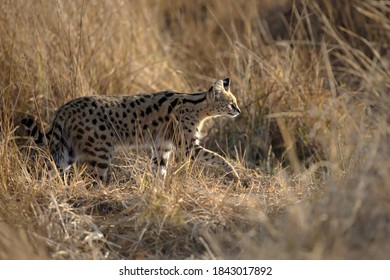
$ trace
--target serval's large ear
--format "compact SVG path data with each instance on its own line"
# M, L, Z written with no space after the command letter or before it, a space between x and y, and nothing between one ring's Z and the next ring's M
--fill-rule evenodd
M223 86L225 90L226 91L230 91L230 79L231 78L227 77L223 80Z
M217 80L211 87L208 92L207 94L207 98L210 102L214 102L215 100L220 98L221 92L221 91L224 87L223 83L225 83L221 80Z

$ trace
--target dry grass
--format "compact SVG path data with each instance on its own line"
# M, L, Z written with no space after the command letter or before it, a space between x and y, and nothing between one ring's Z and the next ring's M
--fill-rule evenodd
M288 1L64 1L18 1L1 1L0 39L0 259L171 259L256 258L279 259L390 259L390 52L390 1ZM176 165L173 173L165 183L157 180L151 175L148 156L133 150L117 154L113 183L101 190L88 187L88 180L77 173L63 181L55 177L40 176L46 172L34 147L21 140L17 127L20 116L26 113L38 116L46 124L55 109L66 101L81 95L147 92L165 89L194 91L208 87L213 80L227 75L233 78L233 91L239 99L242 115L234 120L216 120L206 131L206 146L227 156L236 166L241 176L249 180L249 188L243 189L221 179L219 171L192 164Z

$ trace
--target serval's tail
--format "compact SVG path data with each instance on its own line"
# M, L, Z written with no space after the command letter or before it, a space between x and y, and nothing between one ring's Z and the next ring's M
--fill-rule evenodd
M29 136L33 137L34 140L37 145L46 143L46 134L42 132L41 132L39 123L35 121L34 117L28 116L21 120L21 124L24 126L26 131L28 135Z

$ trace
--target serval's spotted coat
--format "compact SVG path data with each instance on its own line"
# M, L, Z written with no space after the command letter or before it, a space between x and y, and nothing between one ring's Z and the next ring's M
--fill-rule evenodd
M22 123L37 144L46 144L57 168L61 170L66 168L74 162L82 162L87 163L101 180L105 179L115 150L118 145L146 145L151 147L154 169L165 177L167 170L167 166L171 153L182 151L185 155L204 163L223 168L229 176L238 179L238 175L232 165L221 156L201 146L200 141L200 131L205 120L211 117L220 116L228 116L235 117L240 113L235 96L230 91L230 78L225 79L216 81L208 91L197 93L181 93L169 91L159 92L148 95L126 96L97 96L81 97L68 102L57 110L48 131L43 134L39 129L39 125L30 117L23 119Z

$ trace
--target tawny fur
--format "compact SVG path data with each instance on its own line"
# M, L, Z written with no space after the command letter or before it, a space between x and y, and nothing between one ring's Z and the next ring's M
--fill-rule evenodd
M31 118L22 119L22 123L37 144L46 144L53 159L58 169L64 169L75 162L87 163L99 179L104 180L116 148L121 145L130 146L150 146L152 150L153 169L165 177L170 156L175 152L181 152L185 155L204 163L222 168L230 177L238 179L238 174L229 162L221 156L201 146L200 141L200 131L205 120L211 117L222 116L236 117L240 112L235 96L230 91L230 79L217 80L208 91L196 93L182 93L167 91L147 95L125 96L95 96L81 97L68 102L57 110L49 128L44 134L39 129L39 125Z

